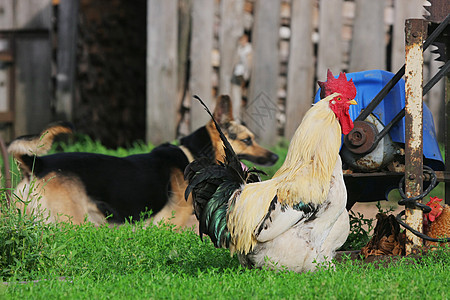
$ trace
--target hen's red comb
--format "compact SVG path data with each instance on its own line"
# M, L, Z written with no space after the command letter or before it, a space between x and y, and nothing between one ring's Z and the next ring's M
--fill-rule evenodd
M425 205L429 205L433 203L437 203L442 201L444 199L441 199L436 196L437 197L431 197L430 195L430 201Z
M343 97L349 99L354 99L356 96L356 88L351 78L348 82L344 72L340 73L337 79L333 76L332 72L328 68L327 75L327 81L324 82L318 81L318 83L321 89L320 96L322 99L334 93L339 93Z

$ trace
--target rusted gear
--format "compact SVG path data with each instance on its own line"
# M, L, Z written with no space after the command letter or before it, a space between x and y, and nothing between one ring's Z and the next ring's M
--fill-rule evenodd
M431 32L436 28L439 23L443 22L446 17L450 14L450 0L427 0L432 5L423 7L430 14L423 17L432 23L429 28L429 32ZM448 41L450 33L450 27L449 25L442 33L432 44L437 48L430 52L438 55L439 56L434 60L443 62L447 62L449 58L448 48L449 43Z
M378 133L378 131L375 125L371 123L364 121L355 121L353 130L349 134L345 136L344 143L347 148L353 153L358 154L363 154L367 152L371 149L374 144L375 139Z
M431 51L431 53L436 54L439 56L434 60L436 61L447 62L448 60L448 56L447 52L448 50L446 47L445 43L441 42L434 42L433 45L437 47L436 49Z
M428 0L428 2L432 5L428 6L424 6L425 10L430 14L428 15L424 15L425 19L434 23L441 23L447 16L450 12L450 1L446 0Z

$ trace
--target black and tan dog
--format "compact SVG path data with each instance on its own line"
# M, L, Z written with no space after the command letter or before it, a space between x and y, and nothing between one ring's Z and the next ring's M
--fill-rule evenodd
M192 134L181 139L180 146L164 144L153 149L150 153L134 155L122 158L92 153L61 153L42 156L51 146L54 137L60 133L67 133L71 131L69 126L62 124L50 126L39 136L18 138L9 145L8 151L13 154L23 171L24 177L16 188L15 194L23 200L29 200L28 213L40 207L50 216L50 221L71 219L73 223L80 224L86 219L94 224L111 223L122 223L127 217L137 221L146 209L152 210L154 224L164 219L178 226L186 226L193 214L192 199L184 201L184 193L186 186L183 176L184 169L192 159L207 156L213 161L222 159L224 154L223 145L211 121ZM233 120L231 102L229 96L222 96L218 98L214 114L239 157L261 165L273 165L279 156L257 144L252 133L244 126Z

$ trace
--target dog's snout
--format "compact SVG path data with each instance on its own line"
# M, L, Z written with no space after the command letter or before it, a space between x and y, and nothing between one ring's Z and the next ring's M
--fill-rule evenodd
M269 159L271 163L276 163L279 157L277 154L273 153L271 154Z
M275 164L278 159L279 158L277 154L273 153L268 153L268 155L261 157L256 160L256 163L260 165L264 165L269 166Z

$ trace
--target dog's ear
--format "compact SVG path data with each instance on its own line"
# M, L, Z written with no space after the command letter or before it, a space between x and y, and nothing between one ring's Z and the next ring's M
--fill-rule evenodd
M221 95L217 98L216 105L216 106L213 114L215 119L217 120L219 124L225 124L229 122L234 120L233 115L232 102L229 96L227 95Z

